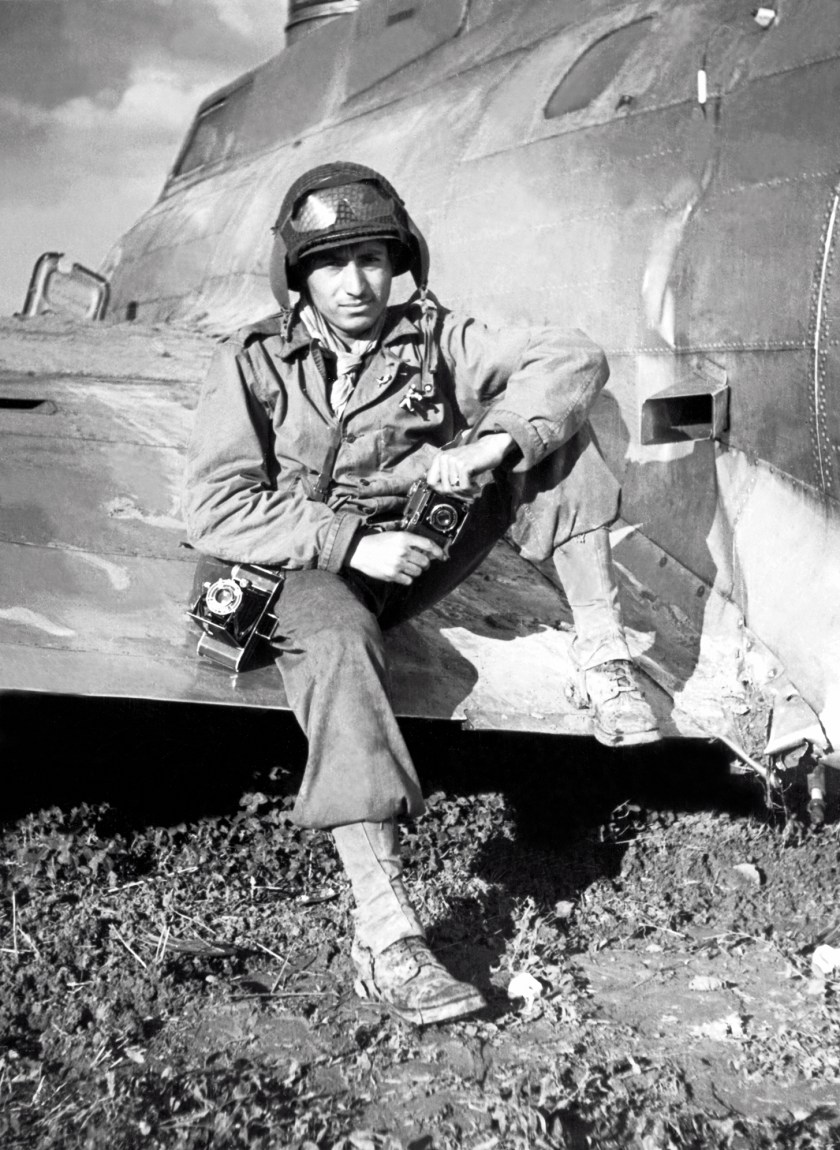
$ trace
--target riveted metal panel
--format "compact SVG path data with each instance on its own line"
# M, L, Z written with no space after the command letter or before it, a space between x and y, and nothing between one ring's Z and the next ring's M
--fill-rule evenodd
M840 313L840 301L836 285L837 267L838 227L840 223L840 181L827 198L814 279L809 334L811 358L809 386L812 451L815 478L826 499L840 500L840 378L840 353L836 334Z
M267 63L254 78L254 114L248 118L243 128L242 153L247 155L283 141L293 141L330 117L345 95L347 68L350 60L349 45L352 40L354 17L348 16L330 23L303 37Z
M691 117L680 108L531 143L526 150L528 162L511 166L508 153L494 154L461 166L453 189L442 244L452 280L461 267L459 292L468 306L497 321L579 322L595 338L609 347L643 347L649 342L641 289L647 257L658 229L666 225L671 213L666 197L669 188L702 165L702 158L694 161Z
M480 72L487 66L497 66L506 60L508 68L527 52L535 51L549 37L563 28L571 28L604 12L626 8L626 0L590 0L583 12L579 0L503 0L497 3L490 19L482 20L474 0L467 8L462 30L457 36L443 43L433 52L408 63L398 71L385 77L374 86L348 99L347 110L357 114L406 99L424 99L455 77L469 75L473 84L478 83L487 91ZM479 18L475 21L471 18L475 12Z
M724 96L717 114L716 145L718 150L716 179L721 195L736 193L739 188L757 188L816 179L833 173L837 167L840 130L835 113L836 100L840 99L840 59L835 59L765 77L751 77L749 82Z
M679 291L676 338L680 344L768 350L768 357L741 356L733 380L732 443L774 462L794 478L814 485L836 498L831 431L828 422L830 344L825 342L833 302L830 224L840 146L840 125L833 109L840 94L840 60L755 81L723 99L716 129L715 179L689 223L673 274ZM787 370L773 369L767 359L776 350Z
M136 242L157 251L144 262L135 260L134 240L127 241L125 291L138 282L156 313L245 321L263 289L264 221L273 193L310 165L341 153L378 167L396 182L431 242L435 288L443 300L495 322L579 322L607 348L614 374L595 419L611 463L625 479L625 514L658 544L708 584L752 614L801 675L816 704L829 706L836 682L836 621L831 594L801 598L802 579L837 536L830 496L834 485L838 425L836 248L839 207L835 58L840 34L833 0L782 6L778 23L763 32L741 0L572 4L564 0L493 6L477 0L473 34L469 11L457 36L366 91L319 114L294 140L268 150L234 172L191 185L156 237L139 228ZM724 444L641 445L637 438L643 400L673 384L689 355L706 355L726 372L731 388L731 429ZM647 15L655 16L651 35L591 105L550 121L544 103L583 50L610 28ZM187 234L180 221L208 242L169 275L167 250ZM699 614L712 665L719 640L707 602ZM496 714L495 685L473 716ZM457 678L460 664L450 653L439 664ZM708 99L698 103L698 69L703 66ZM311 79L292 70L303 89Z
M2 468L3 503L0 512L0 539L42 546L65 546L117 555L146 554L171 557L185 536L178 508L180 482L183 465L181 450L126 443L108 443L13 435L4 438Z
M250 706L286 708L280 677L271 664L234 676L196 655L197 632L183 617L192 575L192 563L135 556L104 556L91 552L0 543L0 560L8 574L0 601L0 689L81 693L116 697L121 695ZM556 592L503 544L472 578L439 606L387 636L396 712L401 715L460 719L475 727L589 735L591 717L572 703L564 690L575 674L569 656L570 633L561 626L566 614ZM671 725L668 696L651 685L650 693L667 732L697 735L707 730L681 715L678 728Z
M757 49L750 59L750 74L753 78L807 67L820 61L833 58L840 54L840 21L835 0L808 0L807 4L789 8L780 4L776 6L779 16L777 22L765 32L757 28L753 34Z
M690 222L672 274L677 291L676 342L682 346L794 349L805 346L817 240L829 183L824 177L710 192Z
M802 461L809 456L811 439L811 408L809 390L807 385L810 357L806 347L771 352L757 351L715 354L722 363L733 362L738 384L730 393L730 424L725 436L726 443L750 454L757 454L757 445L763 444L772 457L774 468L794 477L802 470Z
M385 77L398 71L410 61L428 53L442 43L456 35L466 14L467 0L369 0L360 9L355 25L355 35L348 78L347 95L352 95L372 86Z
M545 105L543 114L546 119L555 119L585 109L612 84L631 56L637 51L652 28L653 16L646 16L634 22L623 25L607 33L588 47L572 66L554 90ZM629 93L623 95L622 100L629 101L634 98Z
M94 377L80 380L71 376L41 376L35 386L31 378L0 374L0 430L6 450L13 451L13 437L38 437L43 440L53 439L180 448L185 441L198 393L198 385L167 380L163 383ZM48 401L54 406L54 416L47 419L23 410L4 409L3 400L21 400L34 396ZM86 449L78 444L80 452Z

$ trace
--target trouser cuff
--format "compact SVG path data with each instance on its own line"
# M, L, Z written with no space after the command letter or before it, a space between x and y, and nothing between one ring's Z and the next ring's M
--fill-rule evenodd
M586 641L578 642L577 638L572 645L572 657L578 671L582 673L614 660L633 660L629 649L623 629L600 639L594 639L587 637Z

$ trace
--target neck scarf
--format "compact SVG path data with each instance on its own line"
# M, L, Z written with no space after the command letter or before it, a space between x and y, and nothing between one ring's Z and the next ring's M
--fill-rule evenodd
M330 390L329 401L334 414L340 418L355 387L364 361L377 347L385 321L385 310L364 339L351 339L338 334L316 309L306 302L300 309L300 318L311 338L318 341L321 346L335 355L337 363L337 377Z

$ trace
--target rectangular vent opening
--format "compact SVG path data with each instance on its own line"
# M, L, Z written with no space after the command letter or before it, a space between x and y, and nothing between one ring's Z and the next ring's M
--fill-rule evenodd
M712 437L712 398L708 395L691 396L669 397L648 402L647 409L649 416L644 443L655 444L674 442L684 439L693 440Z
M54 414L57 410L54 402L50 400L41 398L7 397L0 396L0 410L23 411L39 414Z
M705 373L695 371L682 380L644 400L641 412L641 444L649 445L722 438L728 426L729 389L724 371L709 362Z
M415 15L415 7L409 7L404 9L397 11L388 14L386 22L387 26L391 26L410 19Z

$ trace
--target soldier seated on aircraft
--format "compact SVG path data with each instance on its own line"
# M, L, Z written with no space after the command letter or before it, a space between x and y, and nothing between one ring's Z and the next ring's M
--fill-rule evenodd
M427 293L427 246L393 187L379 173L360 165L337 161L311 170L292 183L276 218L272 281L300 293L295 306L243 330L219 348L198 406L187 469L185 508L191 542L200 551L227 561L280 567L285 573L272 645L289 704L309 739L309 759L293 813L300 826L330 829L354 893L356 934L352 949L359 993L383 1001L409 1022L424 1024L466 1015L484 1005L478 989L454 979L431 953L401 877L398 819L424 811L422 791L391 706L382 631L432 606L473 572L504 532L527 559L552 558L571 606L576 632L574 652L599 739L611 746L652 742L660 734L625 644L606 526L618 516L618 485L599 453L587 424L588 411L609 374L603 353L584 334L556 329L491 331L473 318L457 318ZM408 490L418 478L440 495L473 497L465 524L445 556L442 541L400 528ZM393 276L410 270L420 290L404 306L388 307Z

